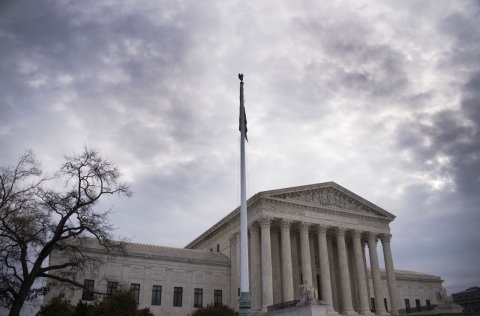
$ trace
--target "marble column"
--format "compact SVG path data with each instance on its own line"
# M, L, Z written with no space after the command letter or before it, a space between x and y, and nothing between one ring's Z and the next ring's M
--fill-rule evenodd
M251 278L250 288L251 296L251 309L255 311L259 311L262 305L261 274L261 260L260 237L260 228L258 222L255 222L250 225L251 251L250 256L251 264L251 268L250 272Z
M312 283L309 283L318 290L319 284L317 284L317 273L315 255L315 247L314 238L313 234L309 234L309 241L310 257L311 261L312 279Z
M262 263L261 261L262 269L262 311L266 312L268 306L273 305L272 265L271 244L270 229L272 218L268 217L263 217L261 220L261 241Z
M363 245L361 239L361 232L358 230L353 230L353 243L355 263L357 282L359 301L359 306L358 313L362 315L372 315L369 305L369 300L367 288L368 285L365 276L365 269L363 257L362 250Z
M272 263L272 280L273 300L273 304L277 304L282 303L282 278L281 261L280 238L280 231L277 229L271 229L271 241Z
M292 257L291 245L290 240L290 229L292 221L287 219L282 219L281 226L281 238L282 260L282 272L283 302L294 301L293 282Z
M362 253L364 266L365 270L364 275L365 273L365 277L367 284L367 294L370 311L374 310L373 309L372 305L371 307L371 302L370 297L372 297L370 289L369 280L369 276L368 272L366 256L366 252L365 248L367 247L367 242L362 240L361 242L362 244Z
M383 301L383 294L381 282L381 277L376 246L377 241L375 233L370 233L368 239L368 243L370 258L370 263L372 276L374 293L375 303L375 313L378 315L386 315L388 314L385 309Z
M301 259L303 279L303 284L307 283L311 286L312 279L311 260L310 256L309 237L309 227L310 223L302 222L300 224L300 239L301 255Z
M326 238L327 226L319 226L318 229L319 258L320 270L320 299L328 305L327 309L327 313L331 314L335 313L333 306L332 290L331 283L330 267L329 262L328 253L327 236Z
M385 264L387 279L390 298L391 310L391 315L398 315L400 307L400 299L394 268L393 259L390 246L391 235L387 234L382 236L381 238L383 249Z
M338 256L340 280L340 284L342 297L342 308L343 306L342 315L357 315L352 306L352 301L350 283L350 279L348 265L347 252L345 240L345 234L346 230L343 228L337 228L336 232L336 236L338 252Z
M332 297L333 303L333 307L338 313L339 309L338 294L336 278L335 260L333 250L333 236L327 236L327 240L328 256L330 271L331 279Z
M237 241L237 235L235 232L230 238L230 260L231 264L230 287L230 306L235 309L236 309L238 304L237 289L237 268L238 270L237 263L237 251L236 247Z
M299 288L300 284L300 274L299 259L299 255L298 251L299 249L299 245L297 235L298 235L296 231L290 230L291 237L290 241L291 239L292 259L293 283L294 299L296 300L300 300Z

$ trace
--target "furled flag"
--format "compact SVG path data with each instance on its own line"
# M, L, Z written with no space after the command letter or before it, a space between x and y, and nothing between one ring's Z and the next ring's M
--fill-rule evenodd
M244 110L244 114L245 130L245 138L247 141L248 143L247 130L248 132L247 125L247 119L245 109ZM241 117L239 117L239 130L241 133Z
M245 109L244 105L243 92L243 74L239 74L238 77L239 78L241 82L240 87L240 109L239 126L239 130L241 133L241 117L242 107L243 105L244 114L245 132L245 138L247 141L248 143L247 130L248 132L247 125L247 121Z

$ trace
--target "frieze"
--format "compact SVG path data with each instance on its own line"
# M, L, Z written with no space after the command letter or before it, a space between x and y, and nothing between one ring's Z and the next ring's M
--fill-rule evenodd
M175 273L175 277L178 278L184 277L185 273L184 272L176 271Z
M385 217L385 215L357 200L340 191L333 187L326 187L313 190L287 193L275 195L271 197L282 199L302 202L315 205L319 205L337 208L357 212L374 214L378 216Z
M265 209L278 214L283 214L303 216L336 222L340 222L353 225L361 225L365 227L369 227L381 229L389 229L388 220L373 218L365 218L359 214L359 215L344 213L340 213L327 209L315 207L311 207L300 205L283 204L283 203L276 201L268 201L265 206Z
M153 271L153 275L158 276L165 276L165 269L163 268L154 268Z
M132 272L135 274L139 274L141 273L143 269L140 267L133 267Z

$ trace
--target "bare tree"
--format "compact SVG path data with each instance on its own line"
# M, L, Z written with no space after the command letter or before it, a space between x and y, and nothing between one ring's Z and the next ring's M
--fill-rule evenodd
M103 195L117 193L131 198L132 192L129 185L125 183L118 183L120 173L113 163L100 157L97 150L85 147L81 154L65 157L65 162L53 177L43 174L33 152L28 150L19 160L16 166L0 168L0 304L10 309L10 316L19 314L25 302L45 293L49 289L45 285L38 288L31 288L36 279L50 279L78 287L84 287L73 278L76 273L90 263L94 263L99 260L83 251L83 241L87 238L94 238L108 252L123 249L124 242L113 241L113 227L108 220L111 210L103 211L95 210L94 207ZM53 250L63 252L68 259L60 264L46 267L42 265ZM63 189L49 188L47 184L58 180L63 181L64 185Z

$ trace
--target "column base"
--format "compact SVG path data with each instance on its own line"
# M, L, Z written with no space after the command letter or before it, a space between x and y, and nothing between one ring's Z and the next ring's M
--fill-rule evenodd
M239 315L242 316L251 316L252 314L251 305L251 301L250 297L249 292L241 292L239 299Z
M378 311L374 314L376 315L383 316L390 315L390 313L385 310L380 310L382 311Z
M375 315L374 313L369 310L371 309L366 309L362 311L359 311L358 314L360 315L371 316Z
M359 315L356 311L355 313L355 309L354 311L353 308L342 312L341 315L355 316Z
M327 306L327 310L326 311L327 315L338 315L338 314L332 306Z

